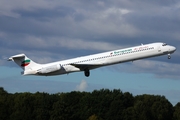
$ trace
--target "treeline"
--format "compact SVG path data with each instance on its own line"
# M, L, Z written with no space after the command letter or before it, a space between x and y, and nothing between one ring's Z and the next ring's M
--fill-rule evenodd
M55 94L41 93L40 92L34 93L18 93L12 94L8 93L2 88L0 88L0 120L180 120L180 102L173 106L164 96L154 95L142 95L134 96L128 92L123 93L121 90L109 90L107 89L95 90L92 92L78 92L76 91L68 93L59 93Z

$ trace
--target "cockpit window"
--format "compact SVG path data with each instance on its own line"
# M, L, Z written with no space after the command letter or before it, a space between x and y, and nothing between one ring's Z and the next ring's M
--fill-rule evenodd
M162 46L166 46L168 44L164 43L163 42Z

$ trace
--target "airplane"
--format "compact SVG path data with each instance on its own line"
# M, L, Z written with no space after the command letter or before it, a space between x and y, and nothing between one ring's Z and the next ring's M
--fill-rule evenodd
M24 54L20 54L12 56L7 60L9 61L13 61L18 65L25 71L21 72L22 75L31 75L48 76L66 74L74 72L84 71L84 75L87 77L91 76L90 75L90 70L105 66L121 63L138 60L141 59L153 57L164 55L168 55L168 59L172 58L171 57L171 54L175 52L176 51L176 47L165 44L167 43L158 42L156 43L146 44L127 48L123 49L115 50L92 55L84 56L66 60L60 61L44 64L40 64L36 63L29 58Z

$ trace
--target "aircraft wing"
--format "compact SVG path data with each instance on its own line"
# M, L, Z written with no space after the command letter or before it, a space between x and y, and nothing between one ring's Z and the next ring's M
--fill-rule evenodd
M76 67L80 69L81 70L89 69L89 70L97 68L103 66L103 64L69 64Z

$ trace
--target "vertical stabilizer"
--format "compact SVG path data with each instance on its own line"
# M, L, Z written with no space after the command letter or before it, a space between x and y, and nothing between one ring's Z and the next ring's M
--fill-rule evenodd
M30 59L24 54L19 54L17 55L11 56L9 59L9 61L13 61L23 69L24 71L29 70L33 70L34 67L37 67L41 65L36 63Z

